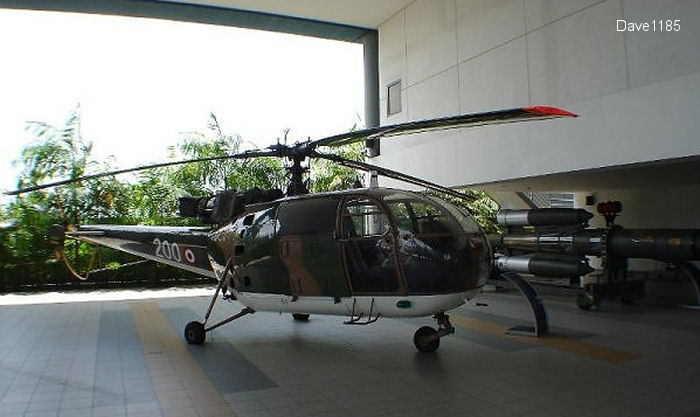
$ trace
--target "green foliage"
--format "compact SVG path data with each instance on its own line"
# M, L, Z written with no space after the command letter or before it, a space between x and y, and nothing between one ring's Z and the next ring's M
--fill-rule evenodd
M8 224L0 234L1 239L0 243L3 263L23 264L32 263L39 259L46 259L50 257L51 253L45 241L44 236L49 226L58 220L49 215L38 205L33 203L27 199L17 199L17 201L11 204L3 210L3 221Z
M487 193L481 190L467 188L459 190L470 198L467 200L445 195L435 192L430 192L430 194L435 195L460 207L468 211L486 233L499 233L500 230L497 224L496 217L499 210L499 206L497 202L490 197Z
M81 133L80 113L78 108L72 112L62 128L57 128L43 122L29 122L26 127L36 135L34 142L24 148L20 162L24 168L18 183L19 188L57 179L73 179L91 173L107 170L110 166L90 158L92 143L84 139ZM125 208L114 205L124 190L123 186L112 177L107 177L67 185L44 191L32 193L26 198L29 203L41 208L54 218L60 218L62 223L76 224L81 220L87 218L97 219L119 215L118 210Z
M138 181L134 184L128 185L127 191L125 196L128 206L128 218L123 220L130 223L153 225L166 224L172 219L176 217L177 207L177 202L176 197L173 193L172 181L169 177L167 168L159 168L141 172L138 176Z
M88 219L104 222L109 219L125 217L127 205L123 203L126 186L113 178L107 177L31 193L19 196L2 210L2 222L13 225L1 234L0 250L3 267L10 265L32 265L40 272L47 272L46 262L53 257L46 240L46 232L51 224L78 224ZM63 127L57 128L42 122L29 122L26 128L35 134L35 140L24 148L20 161L23 167L18 183L19 188L60 179L71 179L110 168L108 164L98 162L91 158L92 143L83 138L81 131L79 107L70 114ZM86 256L85 251L76 246L66 254L75 262Z
M355 188L358 183L362 184L362 176L353 169L339 165L330 161L321 159L316 159L311 162L310 191L315 192L334 191ZM334 153L346 159L357 161L362 161L364 156L364 143L360 142L332 149Z
M201 196L212 195L218 190L231 189L243 191L258 187L264 189L277 188L284 189L286 181L284 168L281 161L276 158L259 158L244 160L229 159L183 165L171 169L168 176L171 180L171 185L180 191L181 195ZM241 151L242 140L240 136L224 133L215 115L211 113L206 132L195 132L187 134L180 144L178 149L183 158L190 159L225 156L237 153ZM180 155L171 151L171 156L175 157Z

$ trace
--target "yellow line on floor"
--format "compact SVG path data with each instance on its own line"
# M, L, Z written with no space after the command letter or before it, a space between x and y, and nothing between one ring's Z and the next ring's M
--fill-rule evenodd
M509 335L505 333L509 328L508 326L493 323L477 319L460 316L452 314L449 319L456 325L466 328L486 333L500 335L506 338L519 342L544 346L577 355L587 357L612 363L619 363L633 360L641 355L633 352L622 351L590 343L575 339L552 335L547 335L538 338L526 336Z
M216 389L193 357L181 338L175 333L155 301L144 301L129 303L143 349L148 369L161 409L163 417L195 416L202 417L213 417L236 416L228 404Z

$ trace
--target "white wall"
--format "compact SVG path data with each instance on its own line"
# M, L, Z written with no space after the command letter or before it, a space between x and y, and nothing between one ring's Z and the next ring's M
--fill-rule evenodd
M576 205L597 215L590 223L595 227L603 227L605 223L604 219L597 214L595 206L585 206L585 196L594 195L597 202L613 201L617 200L623 202L623 209L616 222L626 227L633 228L700 228L700 217L698 207L700 207L700 186L676 186L672 187L624 190L589 190L575 193Z
M379 27L380 103L382 125L421 119L528 105L555 105L579 114L580 118L474 128L453 132L382 140L381 155L372 162L449 186L471 185L600 168L700 155L700 0L416 0ZM624 209L618 223L630 228L700 227L700 161L697 176L682 186L670 182L661 188L646 188L641 179L626 190L598 189L566 189L550 191L576 191L580 203L586 194L595 193L599 201L622 200ZM655 19L680 19L680 32L617 33L617 19L648 23ZM402 113L387 117L387 84L402 80ZM664 265L655 261L632 260L630 270L661 270ZM518 205L503 192L493 195L507 205ZM383 179L381 184L396 185Z
M534 104L557 105L580 114L579 119L547 121L467 130L382 141L382 154L374 162L451 186L473 184L695 155L700 155L700 47L700 1L688 0L417 0L380 26L380 97L382 124ZM617 18L640 22L655 19L681 19L679 33L623 33L615 31ZM403 112L387 117L386 85L400 78L402 82Z

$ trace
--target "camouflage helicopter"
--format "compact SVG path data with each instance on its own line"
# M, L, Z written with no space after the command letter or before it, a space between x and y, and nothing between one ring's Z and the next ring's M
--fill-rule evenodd
M204 344L207 332L256 311L290 312L295 320L306 321L311 313L347 316L346 324L371 324L381 317L433 317L439 328L421 327L414 334L414 346L423 353L438 350L441 338L455 332L446 313L474 297L490 276L494 263L492 246L484 233L468 213L443 199L416 192L376 187L310 194L304 176L307 170L302 163L311 158L323 159L348 167L373 173L458 198L468 198L458 191L396 171L318 151L321 146L338 146L366 140L430 131L530 120L577 116L569 112L548 106L534 106L419 121L366 129L291 145L280 144L226 156L169 162L84 176L80 178L34 186L7 193L13 195L90 179L165 166L226 159L276 157L289 159L289 184L285 195L279 190L256 190L244 193L227 190L208 197L186 197L179 199L180 216L199 218L207 227L175 227L111 225L81 225L74 228L54 227L48 237L60 253L66 238L100 245L216 279L218 284L203 320L190 322L184 330L184 337L189 344ZM244 307L241 311L215 324L207 324L220 293L226 299L239 301Z

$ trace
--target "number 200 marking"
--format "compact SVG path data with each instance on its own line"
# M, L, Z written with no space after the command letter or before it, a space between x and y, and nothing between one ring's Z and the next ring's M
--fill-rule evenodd
M168 260L173 260L177 262L181 262L181 254L179 246L177 243L171 243L166 240L161 241L159 238L154 238L153 244L156 245L155 256L164 258Z

